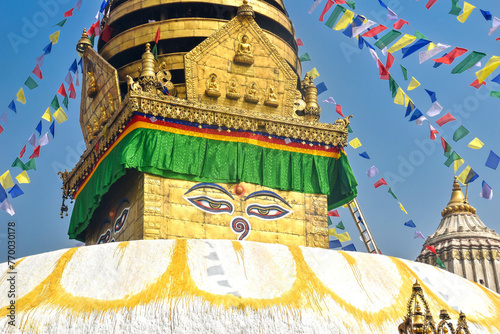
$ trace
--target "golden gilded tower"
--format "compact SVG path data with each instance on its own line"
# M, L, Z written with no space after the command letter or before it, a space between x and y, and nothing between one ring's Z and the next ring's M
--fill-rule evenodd
M80 121L87 149L74 169L64 175L63 197L75 200L69 231L70 237L92 244L141 239L191 238L244 240L328 248L327 210L349 202L357 195L356 182L343 149L347 142L349 119L340 119L333 124L319 123L320 108L317 102L317 90L311 77L300 78L301 70L293 28L281 1L199 1L136 1L110 1L110 13L100 28L108 32L107 42L99 40L96 53L84 32L77 46L83 57L83 83Z

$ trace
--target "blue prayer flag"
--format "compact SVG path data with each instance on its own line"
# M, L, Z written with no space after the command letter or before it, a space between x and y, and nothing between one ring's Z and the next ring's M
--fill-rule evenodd
M411 103L409 103L407 108L406 110L405 117L409 116L413 110L414 109L414 105Z
M499 84L500 84L500 74L498 75L493 79L491 81L495 82Z
M363 49L364 45L364 39L360 36L358 36L358 47L359 49Z
M381 6L387 9L388 8L386 4L385 6L385 3L384 3L380 0L378 0Z
M357 251L353 243L350 244L344 247L342 247L342 250L347 251Z
M9 105L8 108L15 112L16 114L17 112L15 102L16 101L12 100Z
M409 120L409 122L414 121L421 117L422 116L423 116L422 112L418 109L415 109L415 110Z
M432 91L430 91L426 89L424 90L428 93L432 103L433 103L437 100L436 95L436 93Z
M422 48L428 45L430 42L429 40L421 39L419 39L410 46L402 48L403 57L401 58L404 58L412 54Z
M36 128L36 130L39 134L40 135L41 135L42 129L42 122L40 121Z
M415 228L416 226L412 220L409 221L404 223L404 225L412 228Z
M328 90L324 82L319 83L316 87L317 89L317 95L319 95L324 92Z
M78 68L76 60L76 58L69 69L69 71L70 71L74 74L75 74Z
M52 46L52 42L50 43L45 47L43 49L44 53L45 52L44 54L46 55L51 53Z
M10 194L12 198L15 198L23 194L25 194L24 193L19 186L20 185L15 184L14 187L11 188L11 190L9 190L9 194Z
M51 123L49 130L50 128L50 132L54 139L55 133L55 121L53 121L52 124Z
M366 151L359 154L359 155L364 158L366 159L370 159L370 158Z
M485 11L481 9L480 8L481 13L485 19L486 20L491 21L492 19L492 15L489 11Z
M342 247L341 242L338 240L330 240L329 243L329 248L331 249L335 248L339 248Z
M489 155L485 164L486 166L493 169L497 169L498 165L500 161L500 157L497 156L491 149Z
M480 197L490 200L491 200L493 196L493 192L491 187L483 180L482 184L482 188L480 193Z
M7 193L6 192L2 185L0 183L0 203L4 201L7 197Z

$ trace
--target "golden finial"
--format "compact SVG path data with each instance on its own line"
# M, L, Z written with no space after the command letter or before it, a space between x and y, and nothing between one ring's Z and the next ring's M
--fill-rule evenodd
M154 56L151 52L150 45L149 43L146 43L146 49L142 56L142 71L140 75L140 77L155 77L154 66L155 65Z
M243 0L243 4L238 8L237 15L240 16L248 16L255 17L255 15L252 7L249 3L248 0Z
M83 53L85 49L86 45L87 46L93 47L92 46L91 42L86 32L86 30L84 27L82 35L80 39L77 44L76 49L78 52Z
M460 185L456 176L455 175L453 186L451 198L446 207L441 213L443 217L448 214L457 213L467 212L475 214L477 210L469 204L462 191Z

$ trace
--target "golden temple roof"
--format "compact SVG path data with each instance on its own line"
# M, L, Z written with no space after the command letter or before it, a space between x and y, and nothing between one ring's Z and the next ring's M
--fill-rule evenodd
M455 175L453 186L452 194L450 200L445 208L442 212L441 215L444 217L451 214L460 213L469 213L476 214L476 209L469 204L461 189L460 185L456 176Z

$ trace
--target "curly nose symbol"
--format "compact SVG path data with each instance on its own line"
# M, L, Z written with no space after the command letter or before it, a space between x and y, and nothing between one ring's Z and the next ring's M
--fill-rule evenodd
M244 240L249 234L251 230L251 228L250 224L245 218L241 217L236 217L232 219L231 224L231 228L234 233L239 234L238 240Z

